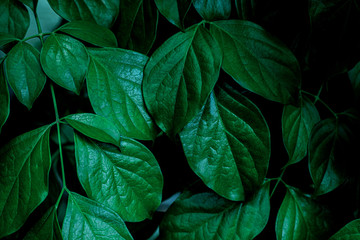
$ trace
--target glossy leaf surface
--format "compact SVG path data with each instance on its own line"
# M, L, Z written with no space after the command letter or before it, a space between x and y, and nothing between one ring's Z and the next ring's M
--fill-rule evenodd
M2 60L1 62L0 60L0 134L1 132L2 126L4 125L9 115L10 111L10 97L4 73L3 64Z
M218 78L221 61L221 51L217 43L203 26L196 26L189 29L184 33L181 32L174 35L169 39L159 48L154 53L151 57L145 69L145 74L143 86L144 97L147 108L154 118L159 127L170 136L173 136L181 130L190 119L200 110L213 88Z
M215 92L211 94L207 102L202 109L184 128L180 135L181 140L186 157L191 168L203 181L206 185L220 195L230 200L241 201L245 199L244 192L252 193L262 184L267 171L270 155L270 134L266 123L259 109L249 100L229 87L226 86L221 88L215 88Z
M155 126L145 107L141 88L143 77L143 70L148 58L144 55L132 51L120 49L112 49L88 49L91 57L87 78L87 87L91 105L96 113L105 117L114 122L118 127L122 135L128 137L144 140L150 140L155 138L156 134Z
M12 35L7 33L0 33L0 47L1 47L9 43L14 41L18 41L20 39L18 39Z
M160 12L168 21L181 29L184 29L184 20L190 7L191 7L192 0L155 0L156 5Z
M141 221L150 217L160 204L162 196L163 179L160 168L156 160L150 151L141 144L134 140L123 138L120 143L120 149L114 146L93 141L75 133L75 148L78 176L81 183L89 197L109 207L115 211L126 221Z
M48 174L50 169L49 126L44 126L16 137L0 149L0 238L8 235L19 229L24 223L28 217L39 204L44 200L48 193Z
M92 200L70 191L69 195L67 208L65 218L63 223L62 232L64 240L81 239L85 240L92 239L96 240L105 239L131 240L133 239L126 227L125 223L123 221L114 211Z
M193 0L193 4L198 13L202 16L202 18L209 21L227 19L230 17L231 11L231 0L224 0L220 1L216 0Z
M20 102L30 109L36 99L40 94L45 84L46 80L46 76L43 72L40 63L40 53L32 46L25 42L20 42L10 51L5 61L5 73L8 81L16 96Z
M0 32L10 34L20 39L24 37L29 27L30 21L29 13L26 8L23 4L16 0L2 0L0 3Z
M355 240L360 238L360 219L357 219L352 221L347 224L331 237L329 240Z
M52 35L48 37L41 51L40 59L42 67L47 76L49 76L54 82L63 87L78 94L79 94L88 68L89 58L85 47L82 43L75 39L66 35L53 33Z
M286 104L291 103L295 103L297 99L300 85L300 69L297 60L290 50L282 43L273 37L260 26L248 21L240 20L230 20L226 21L219 21L211 23L211 32L219 43L224 53L224 56L222 68L231 76L243 87L268 99Z

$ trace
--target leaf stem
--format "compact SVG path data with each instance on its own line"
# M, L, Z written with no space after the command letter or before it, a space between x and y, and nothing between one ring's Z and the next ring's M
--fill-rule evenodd
M334 116L337 120L338 116L338 114L331 109L328 104L324 102L320 97L319 99L319 92L318 95L315 95L309 92L302 90L301 91L301 92L313 97L314 97L315 101L314 102L315 104L318 100L321 104L322 103L323 106L328 109L331 114L334 115Z
M57 200L55 204L55 209L57 209L59 205L62 198L63 194L65 190L65 188L62 188Z
M43 36L49 35L52 33L38 33L40 34L36 34L28 37L18 41L24 42L34 38L39 38L41 40Z
M43 40L42 28L39 20L39 18L37 12L38 11L34 11L34 14L36 22L39 35L40 40L43 46L44 41Z
M277 188L280 182L283 182L282 178L284 174L287 167L287 164L283 169L280 175L277 179L276 183L270 195L270 199L272 197L275 192L275 191Z

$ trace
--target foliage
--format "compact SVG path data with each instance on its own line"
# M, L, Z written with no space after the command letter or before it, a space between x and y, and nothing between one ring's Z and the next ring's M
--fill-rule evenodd
M92 1L47 0L51 7L62 19L62 23L51 32L42 32L37 0L5 0L0 2L0 48L2 52L0 66L0 239L230 239L360 239L360 166L358 149L360 142L359 112L360 108L360 38L356 31L360 26L360 4L358 0L261 1L257 0L114 0ZM37 34L25 37L32 16L36 20ZM35 38L41 40L40 48L32 43Z

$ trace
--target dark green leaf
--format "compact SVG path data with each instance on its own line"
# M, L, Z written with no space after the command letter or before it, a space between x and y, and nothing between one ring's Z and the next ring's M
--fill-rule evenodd
M40 59L42 67L47 76L49 76L54 82L63 87L78 94L79 94L86 74L89 62L89 58L85 47L82 43L75 39L66 35L52 33L47 39L41 51Z
M50 5L56 13L68 21L83 20L92 22L105 27L111 27L118 15L119 11L120 1L118 0L103 0L99 1L87 0L48 0Z
M219 43L224 53L223 65L223 69L230 75L243 87L268 99L286 104L297 102L300 82L300 69L297 60L290 50L282 43L273 37L261 27L252 22L240 20L229 20L225 21L219 21L211 23L211 32Z
M265 184L255 195L250 201L243 203L229 201L220 197L214 193L203 193L192 195L189 193L182 194L174 203L167 212L161 224L161 233L164 239L170 239L175 240L179 239L196 240L220 239L243 240L251 240L261 232L266 227L270 212L269 189L269 184Z
M227 19L230 17L231 11L231 0L221 0L223 1L215 0L194 0L193 2L194 6L197 11L202 17L204 19L209 21Z
M181 140L185 154L191 168L203 181L206 185L220 195L228 199L238 201L245 200L244 192L252 193L262 184L267 171L270 155L270 134L266 122L258 108L246 98L228 87L215 88L215 93L211 94L207 102L200 112L186 125L180 135Z
M276 235L278 240L292 240L294 239L298 240L327 239L329 236L329 232L331 232L332 218L328 209L311 199L309 196L305 195L296 189L289 188L279 210L276 221Z
M114 34L107 28L97 24L91 22L83 21L73 21L62 26L57 30L65 33L84 41L100 47L117 47L117 40Z
M73 192L69 192L68 204L62 230L64 240L71 240L75 239L80 240L99 239L108 239L131 240L133 239L123 221L114 211L92 200L77 194Z
M184 29L184 20L191 6L192 0L155 0L156 5L160 12L168 21L181 29Z
M0 47L1 47L11 42L15 41L19 41L19 39L18 39L11 34L5 33L0 33Z
M353 1L343 0L310 0L309 3L309 15L310 19L312 22L316 21L323 15L337 8L341 7L344 2L351 2Z
M356 97L360 99L360 62L353 67L348 73L349 78L352 86L354 90Z
M5 74L10 85L19 101L23 104L30 110L32 106L37 97L39 96L45 84L46 80L46 76L43 72L40 63L40 53L32 46L25 42L19 42L9 53L5 61Z
M111 143L117 146L121 145L120 144L120 140L121 136L119 131L115 125L110 121L108 119L101 116L89 113L83 113L79 114L74 114L66 116L65 120L75 129L85 135L96 140L108 143Z
M38 4L38 0L18 0L27 6L34 12L35 12Z
M150 140L155 138L156 134L155 125L153 121L146 110L142 94L141 86L143 78L143 70L148 58L144 55L129 50L117 49L89 49L89 53L91 57L87 78L87 87L90 100L93 108L96 113L105 117L114 122L118 127L122 135L128 137L144 140Z
M296 163L302 160L306 156L307 152L307 148L312 128L316 123L320 121L320 117L318 112L314 104L307 98L303 97L300 101L300 106L296 107L291 105L285 105L283 110L282 121L282 131L284 144L286 148L289 155L289 160L288 165Z
M150 49L155 41L157 28L158 18L158 13L157 9L152 0L124 0L119 4L121 4L120 11L120 16L118 19L118 24L115 24L115 28L116 34L118 41L120 47L129 49L146 54L147 54Z
M4 125L9 115L10 111L10 97L4 73L3 64L1 60L0 63L0 134L1 132L2 126Z
M160 168L156 160L150 151L141 144L133 140L126 138L122 138L120 144L120 149L112 145L95 142L82 136L75 134L75 151L78 175L80 181L88 196L93 199L109 207L115 211L126 221L141 221L146 218L150 218L152 214L161 203L162 194L163 180Z
M5 33L13 35L17 38L22 39L25 35L29 27L30 21L29 13L24 5L17 0L0 0L0 33Z
M0 149L0 234L0 238L10 234L18 230L33 211L46 197L48 193L48 175L50 168L50 159L49 138L50 126L44 126L16 137Z
M339 230L337 233L332 236L329 240L353 240L360 239L360 219L357 219L352 221Z
M254 15L255 1L256 0L235 0L236 9L239 17L244 20L248 20L252 19Z
M143 92L146 105L159 127L170 136L172 136L179 132L185 125L190 120L195 116L202 107L213 88L218 78L221 62L221 51L217 43L203 26L196 26L187 30L185 33L181 32L174 35L169 39L159 48L154 53L146 66L143 87Z

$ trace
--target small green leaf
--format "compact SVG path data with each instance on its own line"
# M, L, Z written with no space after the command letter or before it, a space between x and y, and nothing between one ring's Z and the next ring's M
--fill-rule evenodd
M155 138L157 133L155 124L146 110L142 94L141 86L143 78L143 70L148 58L144 55L128 50L107 48L105 49L88 49L91 58L87 78L87 87L90 101L95 112L105 117L114 122L120 131L121 135L142 140L151 140Z
M360 238L360 219L356 219L347 224L331 237L329 240L355 240Z
M30 19L29 14L25 6L17 0L0 0L0 32L9 34L14 36L17 38L22 39L25 35L29 27L30 23Z
M231 0L224 0L220 1L216 0L193 0L193 4L196 10L202 17L204 19L208 21L220 20L229 18L231 13Z
M221 51L217 43L203 26L194 26L186 31L185 33L181 32L174 35L169 39L159 48L154 53L151 57L145 69L145 73L143 87L143 92L146 105L159 127L170 136L177 134L185 125L190 120L199 112L213 88L218 78L221 64Z
M87 0L48 0L49 4L56 13L68 21L72 21L79 20L89 21L108 28L112 26L114 22L118 15L119 11L120 1L118 0L103 0L99 1Z
M354 90L355 94L358 99L360 99L360 62L356 64L348 73L349 78L352 86Z
M120 145L120 149L112 145L99 143L80 135L75 134L75 151L78 175L79 179L89 198L93 199L109 207L119 214L125 221L141 221L146 218L150 218L152 214L160 204L162 196L163 179L160 168L156 160L150 151L140 143L127 138L122 138Z
M318 112L314 104L307 98L303 97L300 102L300 106L296 107L291 105L285 105L283 110L282 121L282 131L284 144L286 148L289 155L289 160L288 165L296 163L302 160L306 156L307 152L307 148L312 128L314 127L314 125L320 121L320 117Z
M10 111L10 97L4 73L4 68L3 63L4 62L0 61L0 132L1 134L1 130L7 119L9 115Z
M19 101L23 104L30 110L32 106L37 97L39 96L45 84L46 80L46 76L43 72L40 63L40 53L33 47L29 44L25 42L20 42L13 48L12 48L5 60L5 74L10 85Z
M192 0L155 0L156 5L160 12L168 21L176 26L181 29L184 29L184 20L191 6Z
M180 137L186 157L191 168L203 181L206 185L220 195L230 200L241 201L245 199L244 191L251 194L262 185L267 171L270 155L270 134L266 122L258 108L249 100L229 87L215 88L215 92L210 95L207 102L202 109L184 128L180 133Z
M123 221L114 211L92 200L77 194L73 192L69 192L68 204L63 224L62 231L64 240L70 240L75 239L82 240L95 239L93 240L108 239L131 240L133 239Z
M297 102L300 83L300 69L297 60L290 50L281 42L273 37L260 26L248 21L240 20L226 20L222 21L212 22L210 30L213 35L219 43L224 53L224 56L222 68L231 76L243 87L268 99L286 104Z
M24 223L28 217L34 210L46 197L48 193L48 176L50 168L50 158L49 139L50 125L48 125L23 134L15 138L0 149L0 239L18 230Z
M34 12L35 12L38 4L38 0L18 0L27 6Z
M18 41L21 40L15 37L11 34L5 33L0 33L0 47L1 47L11 42L16 41Z
M63 87L78 94L79 94L88 68L89 58L85 46L77 40L71 37L65 35L52 33L47 39L41 51L40 59L42 67L47 76L49 76L54 82Z
M79 114L74 114L66 116L65 119L73 128L85 135L96 140L108 143L111 143L117 146L121 145L120 144L120 140L121 136L119 131L115 125L110 121L106 118L102 117L102 116L89 113L83 113Z
M266 226L270 213L269 184L265 184L254 196L251 200L244 203L230 201L220 197L214 193L203 193L192 195L188 192L181 195L174 203L167 212L160 226L162 236L166 239L179 240L186 239L203 240L214 239L251 240L261 232Z
M100 47L117 47L117 40L114 34L107 28L97 24L91 22L85 21L74 21L63 25L57 30L65 33L84 41Z
M328 239L332 224L332 218L328 209L313 200L308 196L295 189L289 188L278 212L276 223L276 232L277 240L291 240L295 239L297 240Z

